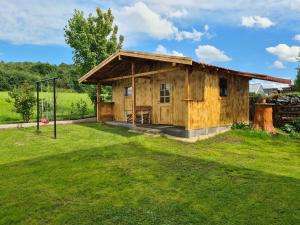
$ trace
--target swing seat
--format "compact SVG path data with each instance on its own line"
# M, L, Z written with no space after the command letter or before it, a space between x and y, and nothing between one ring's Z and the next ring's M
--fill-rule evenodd
M49 122L50 121L46 118L42 118L41 117L40 122L44 124L48 124Z

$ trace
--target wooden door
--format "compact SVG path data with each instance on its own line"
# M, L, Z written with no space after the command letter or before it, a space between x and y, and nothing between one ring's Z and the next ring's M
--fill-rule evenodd
M158 124L171 124L171 99L171 84L169 81L165 80L158 80L157 83L156 87L154 91L156 91L158 92L156 96L157 96L158 107L157 110L158 115L157 116L158 120Z

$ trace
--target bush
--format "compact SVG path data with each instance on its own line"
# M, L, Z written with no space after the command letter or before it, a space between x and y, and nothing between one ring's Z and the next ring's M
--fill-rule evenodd
M80 115L80 118L84 118L87 114L88 108L87 109L87 104L84 100L80 99L78 102L74 103L71 104L71 114L74 115Z
M281 129L282 130L287 133L290 134L296 132L296 131L295 127L291 124L284 124L283 128L282 126Z
M14 111L21 114L24 122L28 122L32 118L32 114L33 108L35 104L35 98L33 92L33 88L29 83L25 82L20 88L15 88L10 92L8 93L11 98L13 99Z
M292 123L292 124L294 127L296 132L300 132L300 118L295 119Z
M300 130L300 118L299 118L297 119L296 119L290 123L286 123L282 128L281 126L281 130L283 130L285 132L294 136L295 135L298 133L299 136Z
M242 122L240 123L234 123L231 128L233 129L237 129L246 130L250 129L250 125Z

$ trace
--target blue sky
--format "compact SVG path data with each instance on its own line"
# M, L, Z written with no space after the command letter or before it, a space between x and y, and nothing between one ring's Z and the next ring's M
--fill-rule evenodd
M92 0L88 1L78 0L53 1L47 0L40 1L36 0L0 0L0 60L7 61L37 61L53 63L72 63L72 51L64 42L63 29L75 8L83 10L86 14L95 12L95 8L99 6L103 9L112 8L116 23L119 27L121 33L125 35L124 49L186 56L191 57L195 60L238 70L266 74L294 80L296 73L295 69L298 65L296 58L300 51L300 0L267 0L263 1L237 0L228 1L222 0L186 0L182 1L170 0L148 0L140 1L130 0L100 1Z

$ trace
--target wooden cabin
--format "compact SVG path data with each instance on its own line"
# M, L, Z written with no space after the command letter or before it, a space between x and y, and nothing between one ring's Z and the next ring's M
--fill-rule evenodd
M121 50L112 55L79 79L80 83L97 85L97 121L117 121L132 124L133 127L139 124L168 125L176 127L181 129L179 136L186 137L192 137L216 132L226 129L236 122L249 122L249 80L252 78L291 84L290 80L282 79L269 76L236 71L196 62L190 58L128 51ZM102 102L100 98L101 85L112 85L112 102Z

